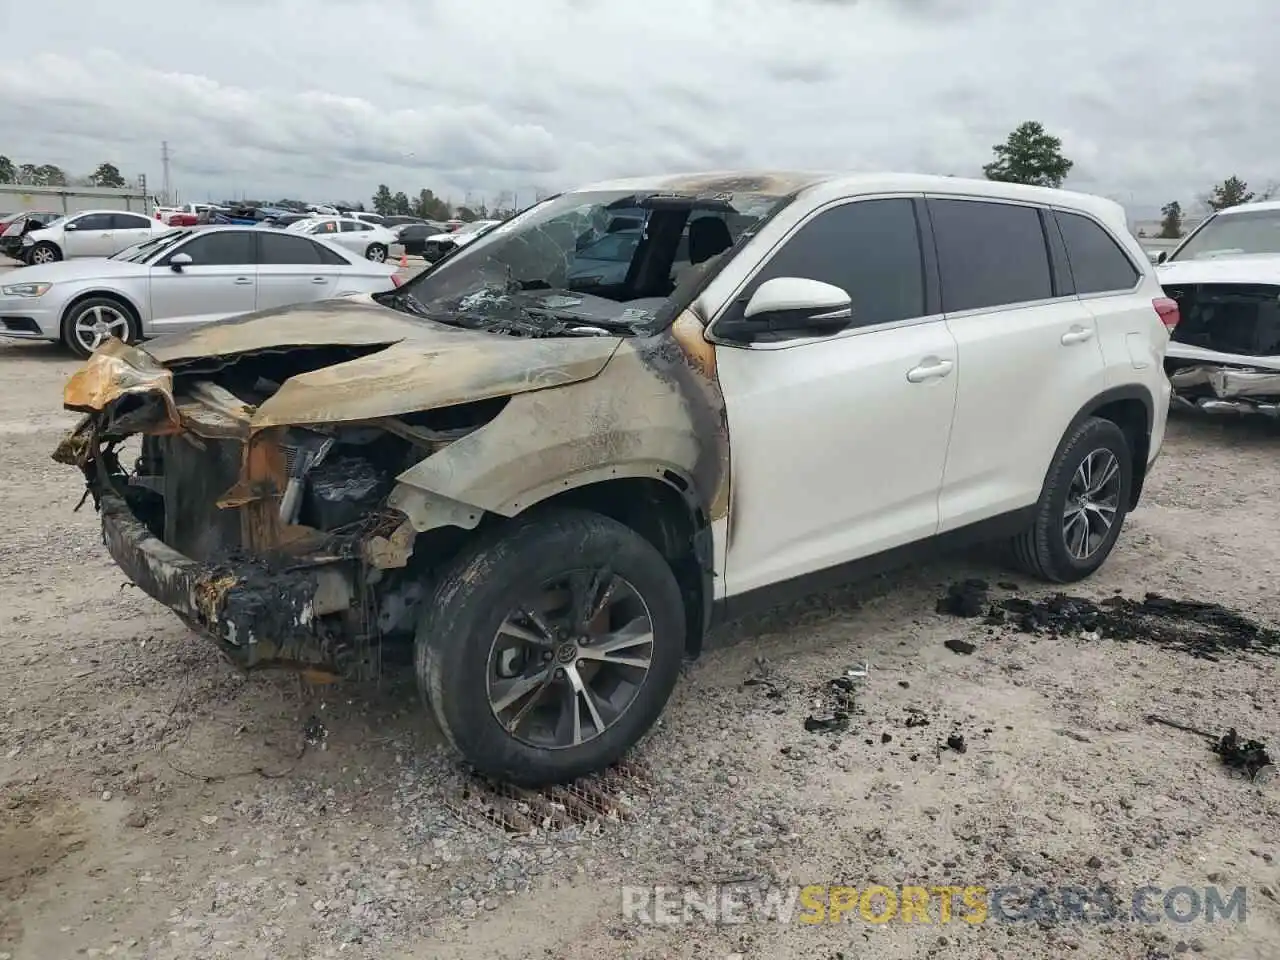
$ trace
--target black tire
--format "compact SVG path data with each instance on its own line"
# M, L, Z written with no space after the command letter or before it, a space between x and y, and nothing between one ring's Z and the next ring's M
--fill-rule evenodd
M386 262L389 252L387 247L383 244L373 243L367 248L365 256L368 260L379 263Z
M123 319L123 326L115 324L121 334L120 339L127 343L135 343L141 338L138 321L132 309L122 301L113 297L103 296L95 296L76 302L64 315L60 329L62 342L74 355L81 359L87 359L93 352L83 341L82 337L77 335L78 324L97 307L101 315L117 315Z
M1126 516L1133 483L1133 453L1126 435L1114 422L1091 416L1083 421L1061 444L1049 472L1032 523L1012 541L1012 551L1018 566L1031 575L1051 583L1072 583L1086 578L1100 568L1110 554L1121 531ZM1111 526L1086 559L1079 559L1069 551L1064 523L1073 481L1086 458L1100 451L1106 451L1116 458L1119 473L1115 515Z
M63 259L62 250L55 244L48 241L43 241L34 245L27 255L26 260L29 265L58 262Z
M647 732L661 713L678 678L685 651L685 616L680 589L668 563L652 545L628 527L602 515L578 510L556 510L517 519L464 551L441 576L418 626L415 662L420 689L450 744L482 774L526 787L565 782L613 764ZM488 683L492 643L517 596L573 569L607 568L626 580L647 607L653 638L648 673L619 717L598 734L574 746L539 747L518 739L499 723L490 704Z

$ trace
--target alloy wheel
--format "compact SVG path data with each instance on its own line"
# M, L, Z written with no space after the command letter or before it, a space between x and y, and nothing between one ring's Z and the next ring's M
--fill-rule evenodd
M374 262L384 262L387 257L387 251L380 246L371 246L367 253L367 258Z
M32 265L41 265L56 262L57 258L53 250L46 247L38 247L32 251L31 258Z
M509 735L528 745L544 749L571 749L599 736L619 720L633 702L649 673L654 648L653 623L646 603L631 583L607 569L577 570L545 582L527 601L515 605L506 615L491 644L487 670L487 690L491 712Z
M1062 526L1064 542L1068 554L1077 561L1086 561L1105 543L1117 518L1121 488L1121 469L1118 457L1110 449L1100 448L1092 451L1082 460L1073 475L1067 493Z
M129 322L122 310L103 304L97 304L81 313L74 322L73 334L78 344L86 351L92 354L108 337L113 336L127 342L129 338Z

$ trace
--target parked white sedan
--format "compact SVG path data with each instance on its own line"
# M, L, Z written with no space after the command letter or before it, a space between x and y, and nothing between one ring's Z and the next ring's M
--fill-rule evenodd
M178 228L109 257L28 266L0 274L0 336L62 341L77 355L85 358L110 335L131 343L145 337L180 331L246 313L353 294L379 292L400 285L394 265L370 262L322 240L246 226Z
M22 238L21 259L30 264L46 264L79 257L107 257L172 228L163 222L140 214L120 211L99 210L81 212L55 220L41 229L32 231Z
M325 217L295 222L286 228L287 232L320 237L331 241L371 261L383 262L387 259L391 245L397 241L395 234L387 228L353 217Z

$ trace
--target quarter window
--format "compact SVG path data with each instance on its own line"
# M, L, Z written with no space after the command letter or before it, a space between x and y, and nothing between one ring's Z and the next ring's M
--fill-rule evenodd
M1056 216L1064 241L1077 293L1084 294L1133 289L1140 275L1130 259L1105 229L1088 217L1056 210Z
M896 198L850 202L824 211L802 226L766 264L737 301L731 314L737 320L751 295L765 281L780 277L797 277L829 283L846 291L852 300L852 327L869 326L923 316L925 311L924 272L913 200Z
M1049 299L1054 296L1045 237L1037 209L1028 206L965 200L929 199L928 204L938 251L943 309L949 313Z

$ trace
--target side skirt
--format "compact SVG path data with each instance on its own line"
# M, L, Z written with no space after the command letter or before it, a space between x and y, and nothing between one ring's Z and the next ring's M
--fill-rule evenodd
M748 615L760 613L814 594L850 584L884 572L935 558L942 554L980 543L1011 537L1025 529L1033 520L1037 506L1032 505L948 532L835 566L715 601L710 622L713 627Z

